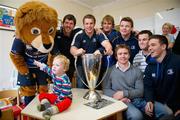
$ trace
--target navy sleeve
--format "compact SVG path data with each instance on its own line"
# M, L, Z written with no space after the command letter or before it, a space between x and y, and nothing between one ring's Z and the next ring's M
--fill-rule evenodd
M108 39L105 34L99 33L101 34L97 34L98 38L98 42L101 43L105 40L109 40Z
M15 38L13 42L12 49L11 47L11 52L14 54L22 54L20 55L24 54L25 51L24 51L26 47L24 43L23 44L22 40Z
M150 65L148 65L145 70L143 82L144 82L144 96L147 102L151 101L152 103L154 100L154 91L153 80L151 76L152 72L151 74L151 70L149 66Z
M61 39L60 30L57 30L54 40L54 44L53 49L49 52L53 55L57 55L56 54L60 53L60 51L58 47L60 43L59 42Z
M76 46L74 47L80 48L81 46L82 36L81 35L83 34L79 34L75 35L75 37L73 39L71 46Z
M109 40L108 39L105 34L99 33L101 34L97 34L98 38L98 41L100 44L105 40ZM102 55L104 53L105 49L101 44L101 46L101 47L97 49L101 52Z

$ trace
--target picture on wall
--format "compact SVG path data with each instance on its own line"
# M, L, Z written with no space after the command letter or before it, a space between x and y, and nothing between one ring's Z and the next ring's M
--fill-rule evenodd
M7 30L15 30L14 20L15 12L16 14L16 9L14 8L3 5L0 5L0 29Z

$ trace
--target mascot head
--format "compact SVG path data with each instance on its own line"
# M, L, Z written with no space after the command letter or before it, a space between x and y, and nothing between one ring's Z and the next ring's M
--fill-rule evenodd
M30 45L35 48L39 51L43 53L47 53L50 52L53 47L54 43L54 39L58 22L58 15L56 11L52 8L41 2L37 1L30 1L32 2L28 2L23 5L17 10L14 21L15 21L16 33L17 37L19 37L25 44Z

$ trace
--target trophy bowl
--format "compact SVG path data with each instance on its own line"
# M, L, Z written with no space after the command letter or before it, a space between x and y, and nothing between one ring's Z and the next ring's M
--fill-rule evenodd
M100 54L96 55L92 54L86 54L82 55L82 63L86 79L87 83L86 87L87 85L89 89L89 90L84 96L84 98L92 101L97 101L101 100L101 97L98 92L95 91L95 88L103 81L101 81L97 84L98 79L99 77L101 66L102 55Z
M96 102L94 101L100 101L101 99L101 98L100 94L96 91L95 90L96 87L99 86L102 81L102 80L97 84L98 79L101 67L101 65L102 55L100 54L96 55L92 54L84 54L80 57L82 58L82 63L85 76L86 80L86 82L83 80L82 79L79 74L78 70L76 66L76 64L75 65L75 69L76 67L77 74L81 79L81 80L85 86L87 86L89 89L89 91L85 94L83 98L87 99L88 100L94 102L92 101ZM76 63L76 59L75 58L75 63Z
M99 109L104 107L108 105L113 103L112 101L101 98L100 94L95 90L97 86L99 86L105 77L107 73L109 66L109 60L110 56L107 56L107 59L108 63L106 71L104 75L100 81L98 83L98 78L100 73L101 65L102 55L100 54L96 55L92 54L85 54L81 56L82 58L82 63L85 76L86 80L86 82L81 78L76 65L77 59L76 57L75 62L75 67L77 74L80 78L84 85L89 88L89 91L84 94L83 98L88 100L89 102L84 105L86 105L96 109Z

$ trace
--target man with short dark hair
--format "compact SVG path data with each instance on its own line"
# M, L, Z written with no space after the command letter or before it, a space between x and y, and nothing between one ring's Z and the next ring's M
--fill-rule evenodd
M71 14L67 14L63 19L61 28L57 32L55 38L55 42L53 50L51 52L52 55L56 55L60 53L61 54L65 55L70 61L69 71L68 69L67 74L68 75L71 81L72 81L73 75L75 70L74 65L74 59L73 55L71 55L70 51L71 43L75 34L82 29L78 28L74 29L74 28L76 24L76 20L75 16Z
M131 51L131 56L129 60L132 63L135 56L139 51L140 49L138 43L138 41L133 32L133 26L134 28L133 20L129 17L125 17L121 19L120 24L120 35L119 40L114 41L114 44L116 44L116 46L120 44L125 44L129 46Z
M149 50L148 51L149 44L148 46L149 38L152 34L151 31L147 30L143 30L139 32L137 36L138 38L138 44L141 50L136 54L133 60L133 65L137 67L143 72L144 72L146 67L148 63L151 59Z
M176 117L180 115L180 63L179 65L180 60L180 56L174 54L169 50L168 49L168 41L166 37L161 35L153 35L150 37L149 44L149 50L151 53L151 57L155 58L156 62L151 63L150 62L146 68L144 75L144 95L147 102L145 109L146 114L150 116L151 117L153 116L158 119L162 118L162 117L174 114Z

